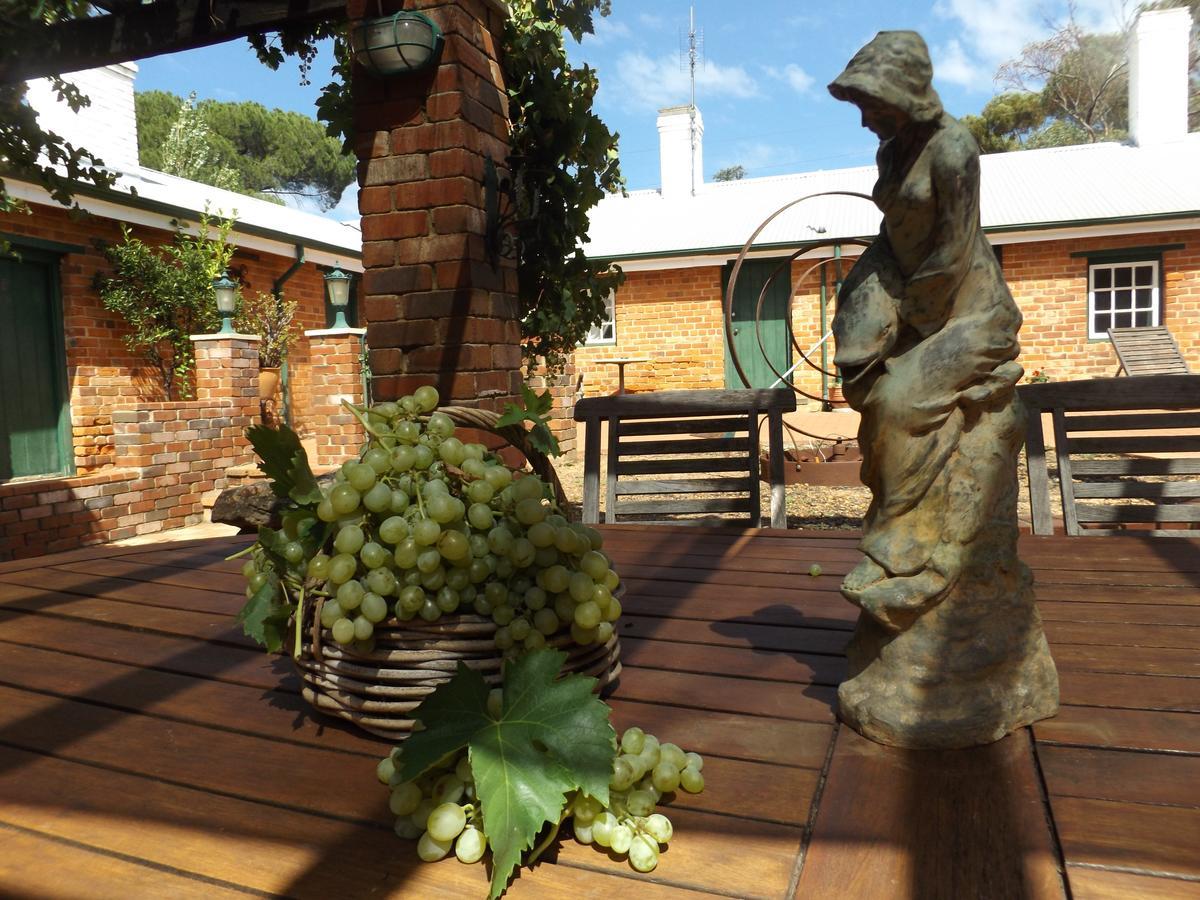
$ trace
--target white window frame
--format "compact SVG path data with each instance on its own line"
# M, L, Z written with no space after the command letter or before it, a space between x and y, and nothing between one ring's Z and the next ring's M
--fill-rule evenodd
M617 341L616 328L616 314L615 291L609 291L604 300L606 317L602 322L590 329L584 342L584 346L606 346L615 345Z
M1108 339L1107 327L1152 327L1160 325L1162 320L1161 267L1159 258L1148 258L1114 262L1100 262L1088 264L1088 300L1087 317L1088 337L1095 340ZM1136 284L1136 268L1149 267L1151 271L1151 282L1149 286ZM1117 270L1130 269L1130 286L1125 289L1116 287ZM1117 309L1118 291L1130 291L1129 309ZM1108 286L1096 288L1097 275L1100 271L1109 273ZM1137 325L1135 313L1150 312L1150 322ZM1108 323L1104 329L1096 330L1096 315L1105 315ZM1148 287L1150 292L1148 303L1139 302L1138 292ZM1128 312L1130 316L1129 324L1116 322L1116 315ZM1107 309L1097 308L1107 304Z

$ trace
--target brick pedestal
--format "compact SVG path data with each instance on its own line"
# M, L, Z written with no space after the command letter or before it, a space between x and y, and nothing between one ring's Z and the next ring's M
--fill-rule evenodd
M194 335L189 338L194 344L196 360L196 399L200 401L232 401L235 406L251 407L256 415L258 411L259 338L255 335L234 334L230 335L213 334L209 335Z
M361 359L362 343L366 328L309 330L304 333L309 345L312 386L309 435L315 444L316 454L313 463L320 468L336 466L358 454L366 437L355 417L342 405L344 400L359 406L364 402Z
M485 242L486 220L483 183L486 158L490 157L502 171L508 154L506 98L497 51L505 17L504 5L488 0L388 0L382 4L385 15L402 8L421 11L439 24L446 38L438 67L417 75L382 78L355 68L355 112L364 252L364 304L375 399L393 399L429 382L437 387L444 401L496 409L519 396L521 353L515 294L517 285L514 261L490 258ZM351 20L378 15L376 2L349 0L348 10Z

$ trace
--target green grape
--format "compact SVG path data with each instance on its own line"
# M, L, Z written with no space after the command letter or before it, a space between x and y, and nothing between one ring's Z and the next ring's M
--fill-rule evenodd
M447 573L446 580L447 586L457 591L462 591L470 585L470 580L467 568L454 567Z
M417 560L421 551L417 543L413 537L409 536L396 545L396 549L393 557L397 565L402 569L411 569L416 566Z
M446 531L441 534L437 544L437 548L441 556L449 560L463 560L468 558L470 554L470 546L467 537L458 531Z
M621 738L620 747L624 753L636 755L640 754L645 744L645 734L643 730L636 726L632 726L624 732Z
M612 829L610 840L610 847L617 855L624 855L628 852L631 845L634 834L633 830L626 824L620 823Z
M330 498L327 496L320 501L317 508L317 515L320 520L324 522L332 522L339 516L334 509Z
M601 583L594 585L593 592L591 598L600 608L602 612L606 612L613 599L611 592Z
M581 646L589 646L596 643L597 631L594 627L590 629L581 627L576 623L572 622L570 626L571 639Z
M418 519L413 528L413 538L419 546L427 547L435 543L438 539L442 530L440 524L432 519L428 518Z
M441 611L433 600L426 598L418 612L418 614L423 620L431 622L437 620L441 615Z
M510 628L510 632L514 641L523 642L529 635L532 629L529 620L524 618L516 618L511 621ZM505 607L510 609L512 607Z
M393 489L391 493L391 498L389 511L395 514L404 513L409 507L411 501L409 495L406 491L398 489Z
M248 578L248 586L252 594L256 592L269 582L269 575L265 572L256 572Z
M554 546L555 540L555 529L544 521L535 523L528 528L527 532L527 536L534 546L540 549Z
M535 549L534 562L535 569L539 571L553 566L559 563L560 559L560 555L558 550L553 546Z
M484 559L473 559L467 570L470 581L474 584L481 584L493 573L491 568Z
M255 559L250 559L242 566L241 573L243 577L248 579L258 572L257 565Z
M426 429L427 433L433 436L444 440L452 436L455 431L455 425L452 419L444 413L440 412L434 412L430 415Z
M404 573L401 580L404 585L407 586L411 585L420 586L423 575L419 570L413 568L413 569Z
M518 501L515 508L515 514L518 521L522 524L528 526L542 521L546 515L546 510L540 498L526 498Z
M330 559L326 554L318 553L309 560L306 569L306 577L315 579L324 580L328 578Z
M451 842L437 841L429 832L425 832L418 841L417 850L419 858L426 862L435 862L442 859L449 853L452 846Z
M573 825L573 830L577 841L583 844L589 844L593 843L594 837L591 823L587 824L576 822Z
M436 592L445 585L445 570L440 565L430 572L421 574L420 585L429 591Z
M338 619L343 617L344 613L341 606L336 600L328 600L322 605L320 618L322 626L330 629Z
M465 447L462 441L455 437L448 437L442 441L438 448L438 455L443 461L449 465L457 467L461 465L465 459L466 455Z
M379 593L369 592L362 597L361 608L362 616L373 624L381 622L387 617L388 611L387 602Z
M442 612L447 613L454 613L458 608L461 601L459 593L453 589L447 586L442 586L438 591L436 596L435 603Z
M592 602L592 598L594 591L594 583L588 575L582 572L572 572L569 578L568 589L572 598L578 603Z
M355 524L350 524L341 527L334 539L334 547L339 553L356 554L362 547L366 538L361 527Z
M473 826L468 825L458 837L454 846L455 855L461 863L470 864L480 861L487 846L486 839L481 831Z
M468 499L473 503L489 504L495 496L495 490L490 483L485 480L477 480L470 483L466 490ZM466 466L472 461L469 460L463 464ZM482 466L482 463L476 463L477 466Z
M580 822L590 823L602 812L604 808L599 801L580 791L575 797L571 806L573 816Z
M487 453L487 449L483 444L477 443L467 443L465 447L468 459L480 462L482 462Z
M533 623L534 627L537 631L545 636L553 635L558 629L560 625L560 621L553 609L543 608L537 610L533 616Z
M376 404L370 408L372 412L385 419L394 419L399 412L399 406L394 402L386 401Z
M347 516L358 509L361 497L358 491L349 484L337 484L331 490L329 499L334 512L338 517Z
M437 493L430 494L425 501L425 508L427 516L434 521L442 525L450 523L455 517L455 509L453 501L448 495Z
M481 558L487 556L490 551L486 536L479 534L472 534L468 536L471 549L472 558Z
M409 532L407 523L401 515L393 515L383 521L378 528L378 535L381 540L394 546L408 536Z
M423 484L421 490L422 496L427 499L431 498L435 495L439 495L445 497L449 495L449 488L447 483L439 479L432 479Z
M631 781L631 786L639 781L645 775L646 769L645 760L639 755L622 754L620 758L625 760L629 765L633 774Z
M620 580L616 573L610 568L609 572L605 575L604 586L607 587L610 591L615 591L620 584Z
M686 760L685 767L689 767L693 768L698 772L703 769L704 761L700 754L693 752L687 752L685 755Z
M395 766L392 757L389 755L380 760L376 769L376 774L379 781L383 784L388 785L395 774Z
M534 630L527 635L522 643L525 650L530 651L540 649L546 646L546 638L541 632Z
M652 871L658 863L659 851L652 838L640 834L633 837L628 852L630 863L635 870L644 873Z
M481 616L487 617L491 615L492 611L492 605L484 595L480 594L473 599L472 604L475 613Z
M595 602L589 600L578 605L575 610L574 617L574 623L582 629L595 629L598 625L601 618L601 614L599 608Z
M485 471L484 478L497 492L502 491L513 482L512 472L505 465L489 465Z
M406 840L417 840L423 832L421 828L413 823L409 817L399 817L394 824L394 833L400 838Z
M656 802L654 797L650 792L639 789L635 789L629 793L626 799L626 807L632 815L639 816L647 816L653 811Z
M294 540L286 543L282 550L283 557L290 563L295 565L301 562L304 557L304 548L299 542Z
M434 461L434 456L432 450L427 446L423 444L417 444L414 449L414 469L421 471L428 470Z
M329 565L329 581L336 585L340 585L349 581L354 575L357 570L357 560L353 555L346 553L340 553L331 558Z
M494 636L495 646L502 651L510 649L514 646L514 641L508 627L502 626L497 629Z
M677 789L680 784L680 770L668 761L662 760L654 768L651 775L654 788L662 793L668 793Z
M660 745L661 759L677 769L683 769L688 763L687 757L680 747L673 743L667 742Z
M604 615L604 620L609 623L614 622L620 617L622 610L621 602L614 596L608 605Z
M467 512L467 519L473 528L479 531L488 531L494 526L494 514L490 507L484 502L474 502L469 508Z
M362 504L369 511L379 513L390 510L392 499L392 490L387 484L380 482L371 487L362 498Z
M612 623L603 621L597 626L596 633L596 644L607 644L612 637L614 630Z
M437 389L430 385L424 385L417 388L412 396L420 411L425 412L431 412L437 407L440 398Z
M378 569L383 566L391 559L392 555L388 550L381 545L373 541L364 544L359 551L359 557L363 564L369 569Z
M486 708L489 716L495 719L499 719L502 715L503 703L503 692L502 688L493 688L489 690L486 702Z
M574 532L568 527L555 528L554 539L554 546L561 552L566 555L574 555L577 551L577 538Z
M568 589L570 577L568 570L560 564L552 566L541 573L542 584L547 593L558 594Z
M524 593L522 600L523 604L531 611L540 611L547 605L547 592L540 587L536 586L530 586Z
M661 844L669 843L673 835L673 825L666 816L659 813L654 813L647 818L643 825L643 830L647 833L656 841Z
M377 475L375 469L364 463L356 463L346 467L347 484L361 494L369 490L377 482Z
M574 612L577 605L568 593L564 592L556 595L554 605L554 610L559 619L566 623L574 622Z
M359 607L366 592L362 584L356 580L349 580L338 587L336 597L343 610L352 611Z
M592 824L592 833L595 843L604 847L608 847L611 841L612 831L618 824L618 820L612 812L605 810L594 817Z
M420 427L416 422L408 421L400 421L393 429L393 431L399 441L404 445L416 445L421 435Z
M476 459L468 455L461 465L464 474L473 479L482 479L486 468L485 464L480 459ZM477 481L473 481L472 484L480 483Z
M465 754L457 761L454 772L456 776L465 784L471 784L474 780L470 764L469 756Z
M515 612L512 607L504 604L493 607L492 619L499 625L506 626L513 622L515 616Z
M339 618L333 625L331 629L334 640L343 645L351 643L354 639L355 635L355 627L353 622L346 618Z
M506 555L511 548L515 538L510 530L502 524L496 526L489 532L487 538L490 551L498 556Z
M683 789L690 793L699 793L703 791L704 787L704 777L700 770L690 765L680 771L680 784Z
M543 483L535 476L529 475L516 480L513 485L514 489L513 495L515 500L518 502L529 499L541 500L543 496Z
M629 790L633 782L633 768L627 760L619 756L613 761L613 772L610 778L610 788L616 791L623 792Z
M595 582L602 582L604 577L608 570L608 561L603 555L593 550L588 550L580 559L580 570L584 572Z
M527 568L534 563L537 551L527 538L521 537L516 539L508 555L508 561L516 568Z
M427 822L428 833L436 840L440 842L452 841L461 834L466 824L466 814L462 807L454 802L443 802L432 811Z
M423 798L420 788L413 782L406 782L393 787L389 800L389 808L394 815L401 816L411 816L416 810Z
M379 447L372 447L363 455L362 462L371 467L374 472L378 475L382 475L388 472L390 465L390 455L388 451Z
M390 456L390 464L393 471L398 473L407 472L414 467L416 457L414 448L406 442L393 449Z
M485 596L493 606L503 605L507 603L508 595L508 591L504 584L492 581L488 583L485 588Z
M428 574L438 569L441 565L441 554L437 548L429 548L421 551L417 558L417 569L423 574Z
M588 539L591 549L599 551L603 544L603 537L597 530L583 524L580 528L582 534Z
M406 586L399 592L398 599L398 606L406 613L413 614L419 611L425 602L426 598L424 590L418 586Z

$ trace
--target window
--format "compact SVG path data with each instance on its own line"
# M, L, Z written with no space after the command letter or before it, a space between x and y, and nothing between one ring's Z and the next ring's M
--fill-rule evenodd
M615 291L610 291L605 298L605 317L601 322L590 329L584 344L588 346L601 345L610 345L616 343L615 326Z
M1159 326L1161 318L1161 297L1158 259L1106 263L1097 263L1089 265L1089 290L1088 299L1089 339L1104 339L1109 328Z

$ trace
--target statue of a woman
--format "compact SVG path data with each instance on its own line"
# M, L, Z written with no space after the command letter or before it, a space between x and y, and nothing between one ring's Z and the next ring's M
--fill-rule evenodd
M909 747L960 747L986 743L1057 711L1058 681L1034 603L1030 572L1016 557L1016 468L1025 422L1014 388L1024 371L1016 361L1021 317L979 223L979 149L967 129L944 111L931 83L932 69L925 43L916 32L882 32L859 52L829 88L834 97L858 105L864 125L881 139L874 199L884 216L880 234L852 269L840 293L833 328L846 399L862 416L859 438L863 458L862 477L874 496L864 523L863 560L845 580L842 593L863 610L848 651L851 677L839 688L840 715L851 727L880 742Z

